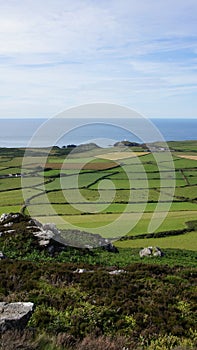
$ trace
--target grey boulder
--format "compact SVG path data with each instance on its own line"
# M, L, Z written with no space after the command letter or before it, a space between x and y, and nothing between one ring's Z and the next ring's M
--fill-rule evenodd
M149 247L145 248L141 250L140 250L139 254L141 258L146 257L160 257L164 256L164 254L162 250L158 247Z
M6 331L10 329L24 329L27 324L33 312L34 308L34 304L30 302L20 302L12 303L0 302L0 332L2 332Z

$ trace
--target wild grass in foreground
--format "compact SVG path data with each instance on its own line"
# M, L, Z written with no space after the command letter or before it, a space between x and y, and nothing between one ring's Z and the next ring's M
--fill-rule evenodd
M106 267L83 264L84 272L79 272L80 265L75 263L41 262L33 262L10 260L3 260L0 266L0 298L7 302L24 300L34 302L36 308L29 322L25 333L14 332L12 336L8 334L2 335L1 344L1 350L11 349L11 345L26 341L27 346L17 348L22 349L96 349L101 350L146 349L151 350L194 349L197 344L196 333L197 320L196 315L196 269L189 267L172 267L153 264L132 264L114 274L115 267ZM16 349L13 345L12 349Z
M0 350L26 349L27 350L99 350L169 350L196 350L196 339L189 341L183 338L180 339L176 337L170 336L166 336L159 338L148 345L143 344L143 339L141 339L141 345L131 341L125 337L114 337L116 338L106 337L102 336L96 337L92 335L88 336L81 341L76 342L72 337L67 335L63 333L55 336L50 336L45 333L36 336L34 332L30 331L26 331L22 332L18 331L13 332L9 331L4 334L1 338Z

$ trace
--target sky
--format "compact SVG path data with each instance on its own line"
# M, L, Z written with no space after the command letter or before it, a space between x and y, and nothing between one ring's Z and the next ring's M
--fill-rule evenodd
M129 107L150 118L197 118L197 0L59 0L0 0L0 118L31 118L52 117L68 108L82 104L97 102L118 104Z

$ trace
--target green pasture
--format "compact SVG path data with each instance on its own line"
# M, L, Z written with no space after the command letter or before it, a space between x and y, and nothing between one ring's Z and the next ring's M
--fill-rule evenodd
M196 177L197 175L197 169L193 169L195 170L184 170L184 175L188 178L192 177Z
M148 163L156 163L156 159L159 159L159 161L164 163L169 161L169 155L165 155L167 154L164 152L157 152L155 153L151 153L142 155L138 157L138 161L135 157L127 158L121 161L121 163L128 164Z
M13 203L18 205L22 205L23 203L23 199L22 190L12 190L14 191L9 191L1 192L0 195L0 207L9 205L13 205Z
M197 175L193 177L189 177L187 178L190 185L197 185Z
M36 173L40 176L47 177L55 177L59 175L62 171L58 169L53 169L55 170L50 169L52 170L43 171Z
M3 191L15 189L20 189L21 187L21 180L20 178L16 178L16 177L13 178L9 177L11 178L6 178L0 179L0 192Z
M125 172L124 169L120 168L120 171L118 168L115 172L115 169L114 172L110 177L110 179L115 180L124 180L135 179L139 179L139 180L147 178L150 179L161 179L159 178L166 179L173 179L175 178L180 180L184 179L183 175L179 170L175 172L171 171L162 170L159 172L144 172L143 170L138 172L132 171L134 172L130 171ZM195 172L194 174L189 175L191 176L195 176Z
M19 205L9 205L11 206L7 205L9 206L0 206L0 215L4 213L8 213L13 212L11 213L16 213L20 212L21 206ZM11 231L11 228L7 228L10 229Z
M197 141L193 140L191 141L180 141L182 142L172 141L168 142L168 144L169 148L173 151L182 152L189 152L189 154L193 154L192 153L196 154L197 150Z
M69 223L75 225L79 228L87 230L89 232L91 232L91 228L101 227L100 233L102 234L103 225L104 226L116 221L121 215L115 213L111 214L104 213L102 214L97 214L75 215L62 215L61 219L65 221L64 224L64 228L69 228ZM172 230L182 229L186 227L186 222L196 220L196 211L176 211L168 212L167 216L162 224L157 228L156 232L162 232ZM129 230L128 235L137 235L144 234L148 233L148 227L153 214L152 212L144 212L139 221L133 228ZM136 223L136 217L137 219L136 213L129 213L124 216L124 220L122 222L122 228L132 227L133 224ZM49 222L50 220L57 223L59 222L57 213L53 213L52 217L45 215L47 213L47 209L49 213L49 208L46 207L42 210L46 212L41 217L41 210L38 214L38 219L43 222ZM118 232L114 232L114 235L118 236ZM58 209L57 205L55 208ZM36 205L35 208L36 211Z
M161 200L164 201L164 200L169 201L172 195L169 190L170 189L165 189L161 191L158 189L130 189L132 190L126 189L115 189L115 195L113 201L114 205L116 203L118 204L130 202L146 202L148 197L148 202L157 202L159 198L161 192L162 192ZM46 185L48 191L46 195L51 203L63 203L67 202L77 203L78 201L78 189L64 189L60 188L60 183L57 178L55 181L51 183ZM105 195L104 202L109 202L110 199L113 193L109 188L107 197L106 195L106 190L99 188L99 192L97 187L94 191L91 186L90 188L83 188L79 190L79 192L82 196L80 200L82 203L87 200L94 202L95 201L99 200L100 196ZM41 198L46 194L42 194L38 199L39 203L43 202L45 200ZM35 197L34 202L36 203L37 199ZM72 195L72 201L70 199Z
M152 172L159 173L159 171L167 171L169 172L174 170L174 167L173 162L170 164L166 162L161 162L157 164L154 159L154 161L147 162L143 162L140 164L136 162L134 164L134 161L130 163L129 162L125 163L121 162L121 165L123 169L127 172L136 172L140 173L147 172L147 173ZM145 157L145 156L141 157L140 156L140 160ZM178 170L178 167L177 168Z
M47 177L55 177L68 175L71 176L79 173L79 171L75 169L70 170L68 169L50 169L50 165L49 168L45 171L37 172L37 175ZM84 171L85 170L81 170L80 173L83 173ZM86 169L85 172L88 172Z
M40 195L30 200L31 205L41 204L45 205L48 201L53 204L58 204L63 207L69 203L74 205L75 204L81 204L82 211L86 210L85 202L88 201L88 207L91 209L96 203L99 210L99 205L102 211L103 202L109 204L107 208L104 212L112 213L116 212L118 213L123 212L127 207L127 212L136 212L141 211L143 206L144 211L155 211L159 197L159 192L153 191L149 194L148 199L156 202L148 202L146 205L147 200L144 190L139 190L131 191L131 195L129 198L129 191L117 191L116 195L110 202L110 197L105 196L103 201L98 196L98 192L94 192L90 190L82 190L80 191L72 189L74 190L53 191L48 193L38 191ZM171 204L169 211L185 210L197 210L197 203L193 203L188 201L176 201ZM163 202L159 204L165 206L166 201L170 201L170 197L168 194L164 194L161 198ZM127 192L121 197L122 192ZM98 201L99 204L100 199L101 205L94 202ZM28 193L29 189L27 189L25 193ZM102 193L106 195L104 190ZM146 204L145 208L144 210L144 204ZM61 211L65 209L61 209Z
M0 157L0 166L3 167L21 167L21 166L23 159L22 157L12 157L14 158L8 157Z
M139 203L129 204L126 206L124 205L126 204L113 203L115 204L111 204L104 212L115 212L119 213L123 212L125 208L127 207L127 212L140 212L140 209L141 211L143 207L143 203ZM173 202L170 207L169 210L172 211L178 211L178 210L182 211L186 211L197 210L197 203L183 202ZM147 203L145 207L145 212L152 212L156 209L157 205L157 203ZM161 203L161 207L162 209L162 204L164 208L166 204L165 203Z
M62 163L68 164L72 163L77 164L84 164L84 165L89 163L90 162L97 163L101 162L108 163L109 161L109 160L102 158L94 158L93 156L91 157L87 157L86 154L83 156L73 157L73 155L69 155L65 157L51 157L47 158L47 162L50 163L57 163L64 164Z
M180 187L175 189L175 196L176 196L192 199L197 198L197 186L188 186L184 187Z
M0 173L1 177L3 175L16 174L20 174L21 172L21 168L17 166L15 167L7 167L3 168L3 167L1 168L0 166Z
M80 229L84 229L90 232L95 227L101 228L101 235L103 226L114 222L125 210L127 214L122 223L123 227L130 227L128 235L139 235L147 233L151 218L157 206L157 202L161 193L161 198L164 203L160 205L161 214L170 201L173 176L176 181L174 200L169 209L169 213L163 223L157 228L156 232L162 232L172 230L183 229L188 221L197 219L197 161L178 157L178 152L197 152L197 141L176 143L170 142L169 146L177 151L172 156L174 161L175 173L164 152L143 155L138 158L128 158L116 161L118 167L104 170L81 170L79 176L75 166L90 163L109 163L108 159L102 159L102 153L113 152L113 149L98 149L95 154L100 154L100 158L92 158L94 151L80 153L74 153L70 156L50 154L47 159L47 167L44 162L45 157L40 154L43 152L34 153L34 157L28 156L25 160L25 166L22 172L29 173L29 177L18 178L7 175L20 173L23 157L0 157L0 176L7 176L6 178L0 178L0 213L20 211L24 203L24 196L29 207L25 210L44 222L55 222L59 225L58 215L65 220L64 228L69 227L69 223L75 225ZM157 244L162 247L189 249L195 246L194 242L195 234L191 233L186 235L162 238ZM117 243L121 246L128 247L138 243L145 247L146 240L131 240ZM133 221L138 213L144 212L138 223L131 229ZM67 169L57 169L64 163L74 165ZM147 244L152 245L151 241L147 240ZM160 179L163 178L162 189ZM113 233L118 237L118 232ZM127 178L131 178L131 184ZM43 172L44 167L48 168ZM110 197L114 194L114 198Z
M157 179L142 179L135 177L134 179L128 180L113 180L113 183L116 189L131 189L129 188L137 189L144 188L144 189L148 188L150 189L157 188L159 189L160 187L164 188L173 187L173 179L161 179L163 180ZM187 185L185 179L177 179L176 182L176 186L178 187ZM98 189L99 186L99 182L98 182L91 185L91 189ZM104 180L112 181L111 176Z
M171 248L172 249L181 249L186 250L197 251L197 232L191 232L181 235L162 238L139 239L133 240L122 241L118 241L114 244L119 248L141 248L151 246L157 246L163 249Z
M63 177L59 178L55 178L54 181L45 185L45 189L48 191L49 190L68 189L73 188L80 188L84 187L89 186L99 180L103 178L103 176L102 172L92 172L94 173L80 174L79 176L77 175Z
M184 169L182 170L187 169L197 169L197 160L193 160L181 158L176 158L174 161L175 169Z

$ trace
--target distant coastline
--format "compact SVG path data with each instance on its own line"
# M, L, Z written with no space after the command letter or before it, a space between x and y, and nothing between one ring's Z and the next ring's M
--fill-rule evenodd
M61 147L65 144L78 144L85 143L92 139L96 139L101 137L106 139L110 137L115 141L127 139L131 141L138 142L140 140L127 131L128 119L121 119L121 122L124 129L120 130L121 129L108 125L111 124L115 124L116 120L114 119L88 119L88 121L91 125L80 130L70 132L64 137L56 142L56 145ZM35 132L47 119L42 118L38 119L0 119L0 147L25 147ZM158 119L150 119L153 124L158 128L166 141L172 141L197 140L197 119ZM158 140L148 139L147 137L147 142L153 142ZM86 121L87 123L87 119L80 119L81 124ZM43 144L38 146L48 146L43 139ZM100 123L97 126L93 126L92 123L96 123ZM108 124L107 126L103 125L102 123ZM107 144L103 146L108 146Z

